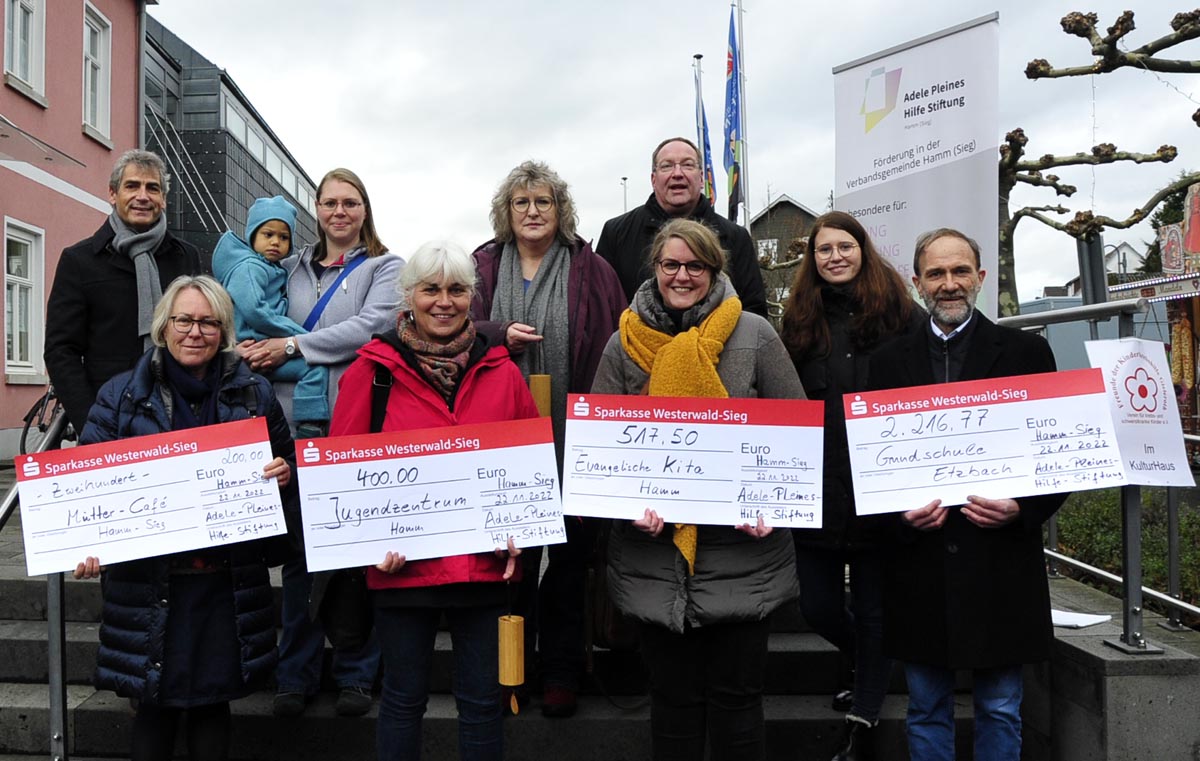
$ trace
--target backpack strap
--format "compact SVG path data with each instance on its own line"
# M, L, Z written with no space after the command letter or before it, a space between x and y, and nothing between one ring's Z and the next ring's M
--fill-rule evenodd
M248 413L249 417L253 418L257 416L258 395L255 384L249 384L243 387L243 403Z
M393 383L393 376L389 369L377 362L372 387L371 420L370 433L376 433L381 432L390 393Z

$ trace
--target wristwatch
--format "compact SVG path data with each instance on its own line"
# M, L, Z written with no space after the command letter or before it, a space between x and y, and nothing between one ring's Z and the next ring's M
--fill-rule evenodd
M297 346L294 337L287 337L285 344L285 355L289 357L295 356L297 352Z

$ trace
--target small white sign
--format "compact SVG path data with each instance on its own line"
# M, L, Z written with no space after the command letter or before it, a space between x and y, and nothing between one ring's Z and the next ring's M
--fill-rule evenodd
M505 546L510 535L518 548L560 543L566 540L550 418L533 419L309 440L296 443L307 566L312 571L377 564L391 550L410 560L491 551Z
M1114 422L1121 455L1130 483L1144 485L1175 486L1195 486L1188 462L1178 407L1163 343L1135 338L1085 342L1090 364L1102 371L1108 405Z
M823 404L817 401L594 395L572 395L569 399L564 466L564 511L571 515L637 519L651 508L667 521L729 526L755 523L760 515L769 527L820 528L822 515Z
M263 468L273 459L263 418L252 419L16 457L16 465L28 574L38 575L72 570L89 555L108 564L239 542L287 533L276 481L262 478Z
M940 498L945 506L965 504L969 495L995 499L1101 488L1127 484L1098 369L1070 371L943 384L844 395L846 423L858 515L908 511Z

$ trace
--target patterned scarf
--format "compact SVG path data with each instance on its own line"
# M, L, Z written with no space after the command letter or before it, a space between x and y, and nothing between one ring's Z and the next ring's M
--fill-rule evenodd
M627 309L620 318L620 334L623 348L634 362L649 374L647 393L652 396L728 398L728 393L716 370L724 344L736 327L742 311L740 299L734 297L723 301L697 325L672 336L655 329L647 324L631 309ZM674 527L673 542L687 562L689 575L694 575L698 532L694 524L677 523Z
M469 359L470 350L475 341L476 331L472 321L468 319L462 331L448 343L444 344L427 341L419 337L410 314L407 318L401 320L398 325L398 335L401 342L414 353L418 361L418 365L426 380L444 399L448 405L454 395L456 387Z

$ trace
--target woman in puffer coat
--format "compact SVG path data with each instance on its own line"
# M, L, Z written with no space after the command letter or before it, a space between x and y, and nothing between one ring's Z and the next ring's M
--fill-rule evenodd
M95 685L135 700L131 760L150 761L172 758L180 715L185 715L188 752L193 761L228 759L231 723L229 701L248 695L272 673L276 662L273 598L267 568L288 559L290 545L286 535L118 563L101 569L98 557L89 557L75 570L75 578L101 577L103 604ZM235 341L232 303L227 293L210 276L180 277L170 285L154 311L151 334L155 346L129 371L113 378L102 387L79 440L84 445L265 416L274 458L264 469L264 478L276 478L289 523L296 517L298 501L291 477L295 451L287 423L268 381L252 373L232 349Z
M614 604L639 623L641 646L651 677L651 724L654 759L702 759L707 738L713 759L754 761L765 757L762 695L771 612L798 596L793 545L788 531L773 532L760 518L756 526L668 525L649 508L638 521L614 521L609 542L609 581ZM804 399L804 392L782 344L767 320L744 311L725 273L726 257L714 232L691 220L673 220L662 227L649 250L655 277L642 284L605 350L592 389L593 393L688 397L746 397Z

